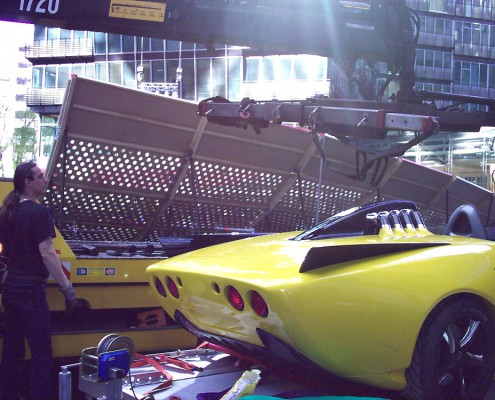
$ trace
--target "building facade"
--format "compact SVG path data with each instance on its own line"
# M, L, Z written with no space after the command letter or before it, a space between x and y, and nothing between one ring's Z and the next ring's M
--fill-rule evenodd
M39 160L47 158L56 133L56 120L69 77L73 74L195 101L218 95L234 101L247 97L263 100L277 99L286 100L320 95L335 98L358 98L365 92L367 98L378 91L387 77L387 67L381 63L371 65L362 63L348 68L328 58L304 55L258 56L248 49L228 46L212 49L197 44L108 33L74 31L36 26L33 43L28 47L26 55L33 64L32 75L32 86L26 97L27 105L41 116ZM408 5L415 13L420 25L416 54L416 90L424 90L495 98L495 8L493 0L407 0ZM406 157L472 180L483 186L492 188L491 169L495 162L493 152L493 130L488 129L474 136L463 133L435 137L408 152ZM397 84L392 82L385 93L385 97L397 91ZM475 106L464 106L471 109Z

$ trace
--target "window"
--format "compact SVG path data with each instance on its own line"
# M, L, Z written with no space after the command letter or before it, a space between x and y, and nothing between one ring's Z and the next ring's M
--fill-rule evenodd
M166 63L166 82L175 82L176 80L176 72L179 64L178 60L167 60Z
M81 64L74 64L72 67L72 74L79 76L85 76L84 73L84 66Z
M166 51L178 51L180 47L180 43L179 41L171 40L167 40L166 43Z
M111 53L121 53L122 51L121 40L121 36L122 35L118 34L109 33L108 36L108 52Z
M90 78L94 79L96 75L95 74L95 65L93 64L86 64L84 70L85 68L85 72L84 76Z
M122 42L123 52L126 53L134 53L135 51L135 47L134 43L135 37L133 36L126 35L122 35Z
M470 77L470 85L474 86L478 86L479 82L479 78L480 64L476 63L471 63L470 68L471 66Z
M53 116L49 115L42 115L41 118L41 123L44 124L49 124L56 125L57 123L57 118Z
M483 88L489 87L495 87L491 85L495 83L494 77L492 75L494 66L485 64L462 61L456 61L454 64L454 83L457 84L473 86L479 86Z
M58 72L57 87L60 88L66 88L68 84L69 76L70 78L69 66L67 65L62 65L58 67Z
M433 51L429 50L428 50L426 51L425 52L425 66L428 67L433 67Z
M495 89L495 65L489 65L488 68L489 75L488 79L489 83L489 88Z
M120 85L122 84L122 63L120 62L110 62L109 65L109 82L114 83Z
M449 53L444 53L444 68L447 69L451 70L452 68L452 55Z
M461 62L461 84L464 85L469 85L470 79L470 74L471 70L470 67L470 63L466 62Z
M188 42L182 42L182 50L194 50L194 43Z
M105 63L95 63L95 76L97 80L106 81L108 80L107 75L107 64Z
M197 60L197 84L198 100L202 100L211 96L210 89L210 58L202 58Z
M299 80L303 80L308 79L308 69L307 71L306 65L301 58L296 58L295 63L295 79Z
M425 32L428 33L435 33L435 19L433 18L426 18L425 23L426 24L425 28Z
M33 89L41 89L43 84L43 67L33 67L32 74L32 85Z
M56 127L50 126L42 126L41 129L41 135L40 152L40 156L47 157L49 157L52 149L56 134Z
M276 61L274 57L264 57L263 60L262 64L263 76L263 80L268 81L274 81L275 79L275 61Z
M255 58L251 57L246 59L246 81L251 82L255 82L259 81L259 71L261 63L261 59L259 58Z
M165 82L164 60L158 60L156 61L152 61L151 64L152 68L151 73L152 82L162 83Z
M150 39L145 37L136 37L136 51L139 53L143 52L141 51L148 52L150 51Z
M472 29L471 23L463 23L462 34L462 43L466 44L470 44L472 43L471 32L471 27Z
M136 69L135 62L133 61L127 61L123 63L123 82L124 86L129 87L136 87Z
M71 35L72 31L67 29L61 29L60 32L60 39L64 39L70 41L71 37Z
M488 65L486 64L480 64L480 75L479 86L483 88L487 88L488 86Z
M50 40L58 40L60 37L60 28L48 28L47 33L47 39Z
M182 98L189 100L195 100L194 67L194 59L187 59L182 61L183 74L182 85ZM222 95L221 92L217 94Z
M430 0L430 11L446 12L446 1L444 0Z
M435 68L442 68L443 66L443 53L441 52L435 51L433 55L434 57L433 64Z
M214 58L212 61L212 84L213 94L225 97L227 96L226 82L226 78L225 59L221 58Z
M48 67L45 67L44 88L55 88L56 86L56 67L54 66L47 66Z
M73 35L74 39L85 39L86 37L86 31L85 31L75 30L77 31L73 31Z
M228 59L228 98L232 101L240 101L242 96L241 91L241 57L232 57Z
M95 53L98 54L106 54L106 34L101 32L97 32L96 31L94 40L95 44Z
M154 51L159 52L163 52L164 50L164 40L162 39L152 38L151 41L151 50Z
M35 25L34 30L34 40L37 41L45 40L46 38L46 28L42 26L38 25Z
M481 44L481 28L480 24L472 24L472 34L471 32L472 43L477 45Z
M417 66L422 67L424 66L424 53L425 51L421 49L416 49L416 59L415 61Z
M280 60L280 74L279 79L284 80L290 80L292 77L292 68L293 64L291 58L282 57Z
M143 71L143 82L151 82L151 76L150 65L150 61L145 61L142 63ZM141 65L140 63L139 65Z

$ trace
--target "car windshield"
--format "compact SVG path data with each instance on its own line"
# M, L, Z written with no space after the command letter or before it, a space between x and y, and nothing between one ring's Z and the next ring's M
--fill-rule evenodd
M300 240L319 239L331 237L353 236L364 235L367 227L367 215L375 213L379 213L396 210L417 210L415 203L408 201L396 201L394 200L370 204L360 207L356 207L343 211L328 218L314 227L307 230L294 238L294 240Z

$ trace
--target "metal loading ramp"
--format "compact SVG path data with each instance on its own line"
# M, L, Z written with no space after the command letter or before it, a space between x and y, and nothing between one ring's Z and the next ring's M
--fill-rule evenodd
M196 114L197 104L78 77L72 77L66 91L59 122L59 132L47 170L51 185L45 200L52 210L60 230L66 239L117 241L156 241L161 236L211 232L218 228L252 228L257 232L278 232L303 229L341 210L379 199L408 199L416 202L431 227L444 225L448 216L459 204L471 203L477 206L483 218L491 223L495 219L491 212L492 193L459 178L397 158L389 160L387 171L378 189L371 187L369 176L362 182L325 169L320 179L320 156L306 129L274 125L257 134L251 129L242 129L212 124ZM324 140L326 156L338 169L354 172L355 151L335 139L328 137Z

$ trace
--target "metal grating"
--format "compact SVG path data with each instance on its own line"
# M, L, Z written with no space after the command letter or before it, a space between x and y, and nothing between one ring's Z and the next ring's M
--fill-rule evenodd
M196 104L185 101L82 78L73 77L66 92L60 119L60 136L56 142L47 173L52 182L45 201L52 209L62 233L67 239L117 241L157 241L160 236L181 235L203 232L213 232L217 227L236 228L253 228L258 232L277 232L303 229L328 216L347 208L378 200L402 198L415 201L430 225L441 226L448 215L460 204L473 202L491 223L494 219L491 210L491 193L459 178L423 167L403 159L391 159L380 187L372 188L368 179L359 182L325 169L319 185L321 162L311 137L305 129L275 125L263 130L260 136L253 131L211 124L196 115ZM324 143L326 156L335 168L349 174L354 173L354 150L327 136Z

